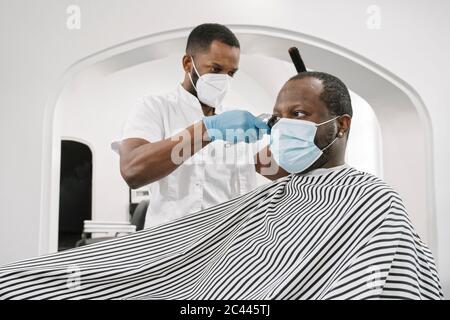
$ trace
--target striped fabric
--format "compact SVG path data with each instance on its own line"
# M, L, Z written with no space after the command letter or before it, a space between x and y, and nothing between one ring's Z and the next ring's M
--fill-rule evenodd
M292 175L224 203L159 226L113 240L11 264L0 268L0 298L5 299L418 299L442 299L442 292L432 255L414 230L398 194L376 177L348 167L318 175L309 176Z

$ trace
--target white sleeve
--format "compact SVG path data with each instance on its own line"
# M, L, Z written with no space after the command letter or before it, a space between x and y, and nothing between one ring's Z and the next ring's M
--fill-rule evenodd
M162 140L164 137L164 131L163 114L161 114L160 101L151 97L140 97L131 110L127 119L123 126L120 138L114 140L111 144L112 150L118 152L119 146L122 141L129 138L138 138L146 140L150 142L154 142Z

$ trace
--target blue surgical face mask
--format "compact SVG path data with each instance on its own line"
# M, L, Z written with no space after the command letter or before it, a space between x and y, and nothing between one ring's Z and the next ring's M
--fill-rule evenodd
M294 119L282 118L272 127L271 132L270 148L272 155L277 163L285 170L290 173L298 173L302 172L312 165L323 153L329 147L336 141L337 137L323 149L319 149L314 142L318 126L328 123L338 118L336 117L327 121L318 124L309 121Z

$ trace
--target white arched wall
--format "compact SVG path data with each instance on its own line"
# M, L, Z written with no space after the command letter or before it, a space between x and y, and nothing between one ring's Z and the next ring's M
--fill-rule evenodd
M230 27L239 37L242 47L242 54L260 54L282 60L290 61L286 48L295 45L301 49L302 55L310 68L325 71L338 76L355 92L362 97L372 106L379 121L382 135L383 174L385 180L400 193L421 236L436 253L433 188L432 173L432 161L426 156L432 154L430 122L425 107L417 93L405 83L379 66L353 53L325 41L290 31L264 27L235 25ZM69 85L73 81L83 84L83 80L92 79L152 60L159 59L184 49L185 40L191 28L187 28L147 36L110 48L87 57L71 66L61 78L60 84L46 106L42 179L43 183L41 205L40 254L56 251L58 216L60 146L59 138L61 131L60 97L67 93Z

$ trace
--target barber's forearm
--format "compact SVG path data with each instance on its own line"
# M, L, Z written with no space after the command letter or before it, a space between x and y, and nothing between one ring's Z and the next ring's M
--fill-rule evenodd
M121 165L122 174L129 185L133 188L137 188L159 180L167 176L186 160L211 142L204 139L206 129L201 121L188 127L181 132L170 138L152 143L147 143L132 150L127 156L123 158Z

